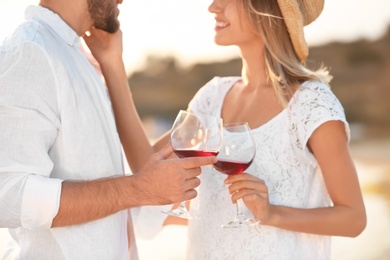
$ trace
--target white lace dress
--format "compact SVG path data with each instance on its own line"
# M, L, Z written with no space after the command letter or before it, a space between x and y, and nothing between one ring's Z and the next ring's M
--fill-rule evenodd
M303 208L326 207L331 205L316 159L309 151L306 145L309 138L315 129L325 122L332 120L339 120L345 123L347 135L349 139L349 129L342 106L336 97L326 85L318 82L305 82L295 94L285 109L265 124L256 129L252 129L252 133L256 142L257 153L254 161L246 172L264 179L269 189L269 196L271 204ZM238 229L223 229L220 225L226 223L234 217L236 207L231 202L227 188L223 183L226 175L219 173L211 167L204 167L201 176L201 183L198 197L191 201L191 212L197 219L190 221L188 232L187 259L203 260L208 259L216 260L221 259L237 260L258 259L276 259L303 260L330 259L330 237L294 232L260 224L250 228ZM221 109L225 95L240 77L216 77L201 88L190 103L189 108L195 111L221 116ZM250 213L245 207L244 212Z

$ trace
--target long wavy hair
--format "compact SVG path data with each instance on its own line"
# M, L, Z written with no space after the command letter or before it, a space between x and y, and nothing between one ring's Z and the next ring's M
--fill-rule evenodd
M274 88L278 99L284 107L287 105L293 94L300 84L306 81L320 81L328 85L332 77L329 73L328 69L322 65L318 70L312 70L306 67L306 62L301 62L295 52L279 7L276 0L237 0L241 2L245 13L255 32L263 39L265 48L265 61L267 70L266 72Z

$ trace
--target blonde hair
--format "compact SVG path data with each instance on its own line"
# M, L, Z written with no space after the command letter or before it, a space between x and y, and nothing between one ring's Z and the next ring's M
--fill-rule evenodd
M247 16L255 32L263 39L265 48L265 59L267 70L267 74L275 90L277 96L282 105L286 106L296 88L305 81L319 81L328 85L332 77L329 73L328 69L322 66L317 70L311 70L307 68L305 63L300 61L294 50L290 37L280 11L277 1L244 0L240 0Z

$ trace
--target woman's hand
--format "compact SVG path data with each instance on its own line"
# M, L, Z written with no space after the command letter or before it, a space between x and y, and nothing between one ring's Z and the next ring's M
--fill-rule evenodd
M256 177L247 173L243 173L239 175L232 175L225 179L225 184L229 184L229 191L231 195L232 202L235 203L238 199L242 199L246 206L253 214L256 219L260 220L262 224L266 224L271 217L272 210L272 206L269 202L268 193L268 188L263 180Z
M118 60L122 60L123 47L122 38L122 32L120 29L116 32L112 34L96 28L91 28L89 32L83 36L84 40L91 52L94 57L98 62L100 66L107 65Z

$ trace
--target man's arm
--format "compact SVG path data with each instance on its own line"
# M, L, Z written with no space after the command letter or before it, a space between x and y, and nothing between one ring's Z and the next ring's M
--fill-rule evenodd
M63 182L61 195L60 206L58 213L53 222L52 227L72 225L91 221L108 216L123 209L146 205L163 205L192 199L196 197L197 193L195 188L199 186L200 181L197 177L201 172L201 166L213 163L215 159L214 157L196 157L181 159L167 159L173 152L171 147L168 145L159 152L153 155L151 158L139 172L131 176L124 176L85 182Z

